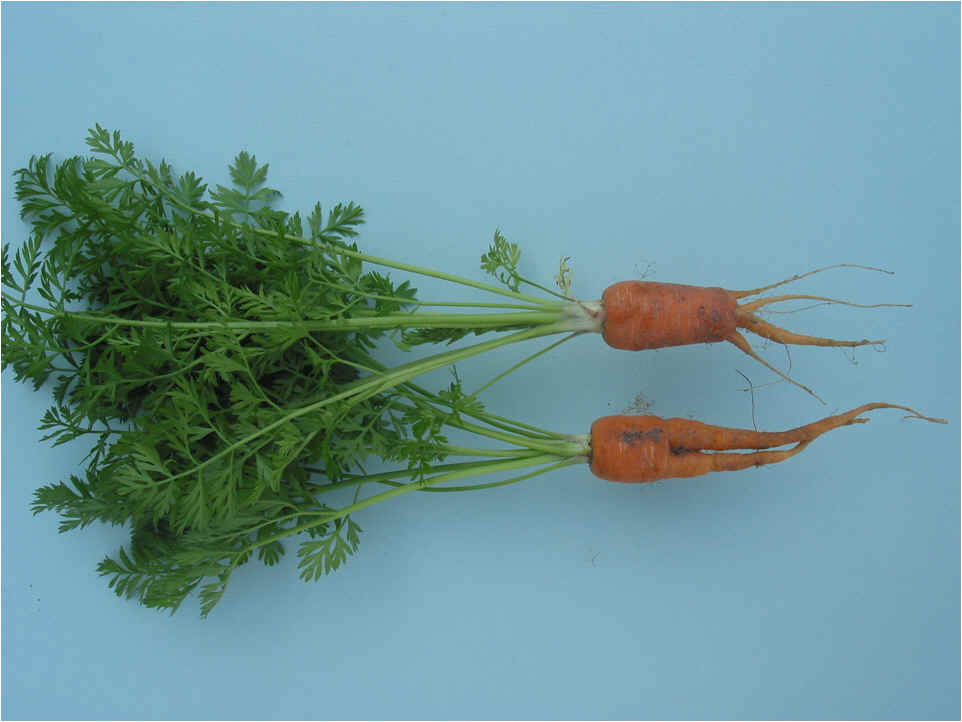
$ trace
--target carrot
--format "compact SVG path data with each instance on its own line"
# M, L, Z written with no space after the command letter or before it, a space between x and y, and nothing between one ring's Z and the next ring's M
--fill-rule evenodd
M591 426L589 463L591 471L600 478L615 482L637 483L696 476L715 471L733 471L780 462L797 454L825 432L847 425L868 422L861 415L874 409L893 408L908 411L911 417L938 423L948 423L942 419L926 417L907 407L888 403L870 403L841 414L830 416L804 426L781 432L764 432L715 426L688 419L678 418L664 419L654 416L606 416L595 421ZM789 444L796 446L782 450L766 450ZM738 453L736 449L755 449L748 453Z
M874 342L820 339L780 330L757 316L768 305L798 299L844 303L816 296L790 295L745 300L802 276L748 291L648 283L615 284L601 301L580 302L570 295L571 269L563 258L556 279L560 294L519 274L520 248L497 231L480 267L507 288L361 252L353 241L364 214L355 203L337 204L324 214L319 203L306 218L270 207L280 193L264 185L268 168L243 151L229 168L233 188L207 186L191 171L175 177L169 164L138 158L131 143L97 125L86 140L96 158L36 156L16 173L16 196L34 231L17 251L2 248L2 365L37 388L53 384L55 401L39 427L56 446L87 433L99 438L83 474L37 489L32 510L61 514L61 532L100 521L130 526L130 545L97 567L117 594L174 611L197 588L205 615L216 605L235 569L255 557L272 566L284 551L282 541L307 533L297 552L302 579L315 579L337 568L357 549L360 528L351 517L370 506L415 491L455 492L490 489L587 461L598 476L620 481L644 481L773 463L797 453L827 429L863 421L858 414L887 404L871 405L783 434L762 434L652 417L601 419L588 435L558 433L488 413L478 393L536 357L583 333L602 332L611 346L637 349L727 340L757 359L739 328L781 343L850 347ZM557 334L566 336L515 364L469 395L458 378L438 394L415 385L414 378L500 347ZM505 334L387 368L368 353L387 332L400 348L447 343L492 332ZM366 263L490 294L478 299L420 298L408 280L396 283ZM334 508L325 494L354 489L354 501ZM365 457L376 457L394 467L371 475L364 471ZM444 427L479 444L450 445ZM493 475L510 477L465 484L465 480ZM361 495L376 484L393 488ZM521 292L522 283L541 293Z
M758 355L738 329L743 329L781 344L829 347L851 347L882 344L883 340L838 340L795 333L778 327L759 317L756 312L768 305L793 300L807 300L866 308L903 306L907 304L882 304L864 305L826 297L803 294L795 294L766 297L751 301L741 301L774 288L832 268L853 267L890 273L881 269L851 264L836 264L795 276L764 287L741 291L732 291L721 288L638 281L619 282L608 287L603 294L599 312L602 336L608 345L616 349L638 350L727 341L785 379L818 398L810 388L799 383L774 367Z
M736 331L737 300L733 294L725 289L653 282L627 281L610 285L601 296L604 316L602 334L606 343L613 348L628 350L638 350L723 341Z

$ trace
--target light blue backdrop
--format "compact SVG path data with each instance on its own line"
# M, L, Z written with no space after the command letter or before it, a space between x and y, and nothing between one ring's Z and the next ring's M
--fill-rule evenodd
M93 122L120 129L143 153L223 183L227 162L243 147L267 162L289 209L353 198L370 214L360 243L368 251L479 278L478 259L496 226L524 246L527 275L550 281L561 255L572 256L576 295L595 299L609 282L636 277L747 289L831 262L864 263L893 269L897 276L842 269L806 280L797 290L876 302L913 303L912 309L819 308L783 318L801 332L888 339L885 351L793 350L792 372L829 402L825 407L784 382L755 391L758 428L782 430L872 400L898 401L950 419L948 428L903 420L898 412L875 413L872 423L835 432L780 466L640 487L606 484L579 467L476 495L412 495L358 516L365 530L358 556L335 575L309 585L298 582L292 553L279 569L248 565L206 622L193 602L172 618L115 598L92 570L124 537L124 529L96 527L60 537L54 515L31 516L28 507L35 486L67 477L84 451L45 447L34 429L50 397L2 378L3 718L958 718L960 713L959 284L959 5L840 5L256 5L5 4L2 13L2 239L17 245L25 236L12 195L11 172L34 153L76 154ZM611 351L596 337L583 337L512 376L487 393L492 410L572 433L639 400L656 413L750 428L753 404L738 370L760 386L775 377L730 346L693 347L640 354ZM466 363L459 371L475 386L520 357L521 349ZM770 345L765 356L784 367L785 353Z

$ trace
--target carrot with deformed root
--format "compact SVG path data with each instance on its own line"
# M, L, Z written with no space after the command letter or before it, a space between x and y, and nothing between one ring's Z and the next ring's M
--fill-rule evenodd
M839 264L814 270L764 287L741 291L732 291L721 288L638 281L630 281L613 284L604 292L600 305L601 332L608 345L618 349L633 350L651 349L700 343L729 342L779 375L815 396L812 390L789 377L759 356L738 329L744 329L780 344L831 347L851 347L882 344L882 340L838 340L795 333L778 327L759 317L756 312L763 307L784 301L807 300L866 308L903 306L907 304L881 304L865 305L826 297L803 294L793 294L762 298L746 302L741 300L822 271L839 267L854 267L891 273L882 269L851 264Z
M781 462L804 450L811 442L828 431L844 426L869 421L861 415L874 409L891 408L908 411L911 417L938 423L948 423L942 419L927 417L908 407L885 403L870 403L841 414L830 416L804 426L781 432L764 432L715 426L688 419L678 418L665 419L654 416L608 416L597 419L591 427L589 463L591 470L596 476L610 481L636 483L697 476L715 471L732 471ZM790 449L770 450L793 443ZM742 453L736 450L754 450Z
M519 275L520 249L497 232L481 267L508 288L363 253L354 242L364 211L353 203L334 205L325 216L319 204L305 217L270 207L279 192L265 186L267 167L243 151L229 168L233 188L206 186L193 172L175 176L168 164L139 158L131 143L97 125L86 140L96 158L36 156L16 173L16 197L34 230L18 250L1 253L2 364L19 380L58 390L40 428L55 445L90 432L100 438L84 474L37 489L33 510L58 512L62 531L100 521L130 525L130 547L97 567L117 594L160 608L177 609L191 590L199 590L204 615L219 601L234 570L255 557L274 565L283 551L283 540L307 533L297 552L302 579L315 579L339 567L359 542L353 514L407 492L485 490L586 461L604 478L643 481L772 463L790 457L831 427L859 422L858 413L885 405L871 405L782 435L724 430L687 421L633 418L595 423L593 436L557 433L487 413L476 395L463 393L460 378L439 394L415 386L414 378L517 342L565 333L561 339L495 377L488 385L567 339L588 332L603 332L610 345L636 349L728 340L757 359L738 328L784 343L857 346L871 341L841 342L789 333L760 319L756 313L769 304L792 299L835 300L796 295L744 300L777 286L738 292L661 284L615 284L602 301L580 302L570 295L571 269L562 260L555 292ZM403 348L454 341L495 331L505 334L387 368L369 354L386 332ZM407 280L397 283L364 264L385 267L486 294L479 298L421 298ZM455 447L441 431L446 426L481 443ZM354 502L335 509L326 493L354 489ZM362 471L369 455L396 467L375 475ZM507 473L512 478L464 485L463 480ZM540 294L521 293L521 283L540 289ZM393 487L362 496L377 483Z

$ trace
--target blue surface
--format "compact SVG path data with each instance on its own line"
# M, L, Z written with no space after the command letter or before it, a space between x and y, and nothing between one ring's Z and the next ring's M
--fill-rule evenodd
M19 244L25 228L16 215L11 175L33 152L82 153L86 128L96 122L121 130L143 153L223 183L227 162L243 147L267 162L289 209L352 198L368 210L363 249L479 278L478 259L496 226L524 246L526 273L550 282L561 254L572 256L576 295L595 299L609 283L647 273L649 279L750 289L831 262L863 263L894 269L896 276L841 269L807 279L797 290L861 301L913 303L913 309L818 308L783 318L794 329L828 335L888 339L885 351L793 350L792 373L827 399L827 408L784 382L755 391L758 428L789 428L871 400L905 403L952 421L948 428L903 420L897 412L877 412L868 425L838 430L782 466L639 487L601 483L580 467L476 495L412 495L363 512L360 553L336 574L312 585L298 582L292 553L280 568L247 565L210 618L202 621L193 602L172 618L115 598L92 570L125 537L124 529L99 527L60 536L55 516L28 513L33 488L68 476L84 450L44 447L34 429L50 397L2 378L3 718L958 718L960 713L959 274L959 5L906 5L106 5L6 4L2 10L3 241ZM488 406L502 414L575 434L642 395L654 413L750 428L753 404L738 370L760 386L775 377L730 346L699 346L640 354L611 351L596 337L583 337L489 389ZM470 388L520 358L530 347L478 359L459 368ZM784 367L782 350L770 345L765 356Z

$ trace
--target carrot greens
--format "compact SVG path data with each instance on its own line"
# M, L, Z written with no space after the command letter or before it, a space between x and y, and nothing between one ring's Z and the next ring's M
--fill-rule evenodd
M16 173L16 195L33 231L19 249L3 248L2 365L37 388L50 383L54 402L41 419L45 439L59 445L75 440L91 441L83 472L37 490L34 511L58 511L64 531L99 521L131 527L130 545L99 565L115 591L151 606L174 609L200 584L204 614L210 611L234 569L254 556L271 565L283 554L283 540L305 531L298 554L306 578L336 569L357 546L359 529L349 515L377 500L474 476L554 465L583 451L577 442L492 416L456 382L436 394L410 384L411 379L505 345L556 333L592 330L592 316L563 298L542 298L520 292L519 250L499 233L482 263L506 288L363 254L353 241L365 216L356 203L336 204L325 213L318 203L306 217L273 208L281 194L266 185L268 167L244 151L230 164L230 184L207 187L197 175L137 157L130 142L96 125L86 140L93 155L54 162L50 155L34 157ZM409 281L396 282L370 265L431 277L486 293L480 302L420 302ZM502 334L467 346L462 345L389 369L374 361L377 344L388 337L405 350L425 343L449 343L494 331ZM509 441L511 450L469 449L449 444L443 428L452 425L492 442ZM349 486L360 496L338 509L329 505L330 493ZM368 457L398 468L394 471L367 476L362 465ZM370 499L360 493L372 480L395 486ZM445 458L468 454L474 461L445 465Z

